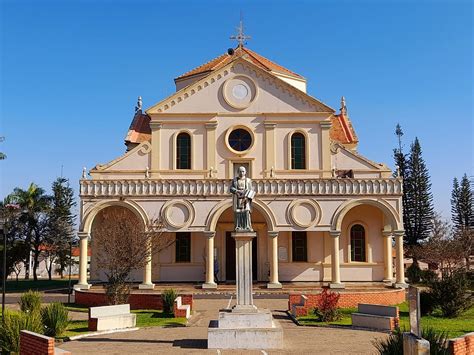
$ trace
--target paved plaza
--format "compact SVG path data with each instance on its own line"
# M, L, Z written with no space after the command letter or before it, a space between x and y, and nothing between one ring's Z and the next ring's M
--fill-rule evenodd
M335 328L297 327L289 318L286 313L288 299L256 299L255 304L259 307L271 309L275 318L279 321L284 330L285 348L281 350L249 351L245 350L207 350L207 327L211 319L216 319L219 309L227 307L230 299L195 299L195 312L187 327L177 328L143 328L137 331L97 336L64 343L60 347L75 354L153 354L162 353L185 354L213 353L218 354L369 354L376 353L371 341L388 336L382 333Z

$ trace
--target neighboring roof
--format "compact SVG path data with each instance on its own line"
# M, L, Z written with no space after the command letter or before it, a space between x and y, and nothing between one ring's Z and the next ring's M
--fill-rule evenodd
M125 144L127 145L130 143L140 143L150 139L151 138L150 117L146 114L141 111L143 110L138 110L135 115L129 128L129 130L125 139Z
M330 138L343 144L348 144L357 143L358 139L351 123L348 117L343 112L338 115L334 115L331 119L332 125L330 131Z
M227 53L220 56L177 77L174 81L177 81L196 75L212 72L221 68L237 57L241 57L251 62L262 69L272 72L280 73L304 80L304 77L281 66L247 48L238 46L234 51L234 54L231 55Z

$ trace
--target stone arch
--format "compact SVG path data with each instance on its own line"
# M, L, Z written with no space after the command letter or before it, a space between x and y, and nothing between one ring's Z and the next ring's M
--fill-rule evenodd
M385 224L391 228L391 231L402 230L403 228L401 220L400 222L400 217L396 210L385 201L380 199L360 199L350 200L345 202L337 209L332 218L331 225L332 230L340 231L344 217L352 208L363 205L368 205L373 206L381 210L386 220Z
M232 206L232 199L226 199L217 204L210 212L207 218L206 223L206 231L216 231L216 227L219 219L223 212ZM275 231L275 227L276 225L275 221L275 217L273 213L269 207L262 201L258 200L253 200L252 206L262 214L265 219L269 231Z
M89 234L91 233L92 225L95 218L99 212L108 207L117 206L126 208L135 214L147 229L149 219L147 214L143 208L137 203L133 201L114 201L106 201L96 204L87 210L84 215L80 228L80 231L85 232Z

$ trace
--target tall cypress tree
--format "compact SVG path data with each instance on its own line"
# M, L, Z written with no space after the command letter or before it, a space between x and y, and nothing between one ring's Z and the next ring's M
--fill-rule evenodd
M433 199L431 191L431 186L429 173L422 155L421 147L418 138L414 138L416 140L412 143L406 169L407 171L406 184L407 188L403 191L406 197L406 208L404 208L405 236L405 243L409 246L417 246L421 240L428 238L430 234L432 224L432 220L434 215L432 201ZM416 254L412 256L416 263Z
M455 237L460 243L462 245L463 255L465 257L467 269L470 269L470 256L474 249L474 230L473 226L474 222L473 197L473 194L470 182L466 174L463 175L460 185L456 177L453 180L453 186L451 200L451 206L452 220L455 230Z
M459 231L468 229L472 226L474 217L473 212L473 202L472 204L473 197L471 188L469 180L465 173L461 180L461 184L459 184L457 178L453 178L453 186L451 202L451 206L452 220L455 227Z

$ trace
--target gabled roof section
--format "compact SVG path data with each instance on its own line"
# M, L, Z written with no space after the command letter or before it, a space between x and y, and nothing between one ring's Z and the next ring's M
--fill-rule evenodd
M202 78L187 86L147 109L146 112L148 115L156 113L161 113L178 104L190 96L223 78L223 75L227 75L230 69L234 63L241 62L254 68L258 72L262 73L262 75L271 77L277 86L293 94L303 102L306 102L314 107L316 112L323 112L334 113L334 109L308 94L297 89L293 86L260 66L242 57L238 57L232 56L232 60L224 66L218 69L212 71Z
M371 160L363 156L356 151L351 149L348 149L345 145L338 142L333 142L332 145L331 149L333 153L333 154L337 154L338 150L340 149L345 152L345 153L366 164L370 166L375 169L383 171L391 171L387 166L386 164L382 163L378 163Z
M186 79L195 75L206 74L219 69L225 66L236 58L243 58L261 68L267 71L284 74L299 79L304 80L304 77L270 60L247 48L238 46L232 54L227 53L217 57L208 62L201 65L175 78L175 82Z

